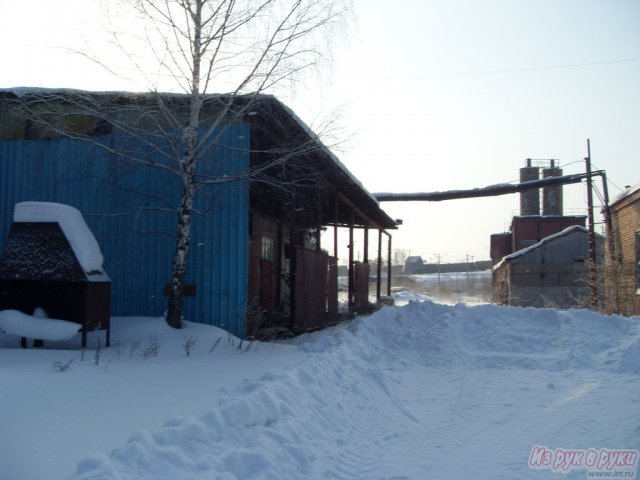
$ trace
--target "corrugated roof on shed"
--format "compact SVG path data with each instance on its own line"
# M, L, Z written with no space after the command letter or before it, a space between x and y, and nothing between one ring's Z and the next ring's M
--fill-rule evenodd
M563 230L555 234L551 235L532 245L507 255L498 263L494 266L494 270L500 268L505 262L530 263L562 264L567 262L569 256L572 262L577 258L586 259L587 250L588 246L586 242L588 231L586 228L579 225L574 225ZM577 234L585 237L584 245L572 243L570 247L558 247L558 242L565 238ZM555 248L544 248L552 244Z

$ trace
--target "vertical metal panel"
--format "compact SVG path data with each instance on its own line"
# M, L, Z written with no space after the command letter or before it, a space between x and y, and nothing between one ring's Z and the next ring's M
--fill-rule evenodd
M171 209L178 205L181 183L179 178L164 170L138 166L119 160L104 149L81 141L63 138L51 140L0 141L0 249L11 224L14 204L23 201L47 201L70 204L81 211L101 246L105 259L105 269L112 279L112 314L117 315L162 315L166 308L163 286L169 282L177 218ZM187 282L197 285L196 298L185 300L185 320L220 326L238 335L243 335L247 293L248 181L243 179L207 187L197 194L194 207L201 213L194 215ZM234 124L226 127L217 146L210 148L199 164L199 173L206 176L236 175L247 170L249 163L248 147L249 134L247 125ZM100 137L111 148L135 153L162 162L161 155L124 136Z
M358 312L364 312L368 311L369 305L369 294L368 290L370 271L370 264L356 261L354 264L354 279L355 283L354 290L354 296L353 309Z
M325 327L328 322L328 307L330 303L328 296L329 278L329 257L325 252L305 249L301 247L296 247L295 252L296 257L295 286L296 297L294 327L296 331L308 331ZM337 287L335 297L337 301Z

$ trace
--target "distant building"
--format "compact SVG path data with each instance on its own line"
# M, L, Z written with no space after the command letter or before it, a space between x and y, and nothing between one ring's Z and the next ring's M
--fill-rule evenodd
M421 256L409 256L405 262L405 274L417 274L424 273L424 262Z
M612 227L611 236L611 241L607 243L607 252L604 271L605 293L605 308L608 312L629 315L640 315L640 183L628 188L610 203L610 210Z
M491 259L494 266L493 282L494 302L525 306L558 306L563 307L580 306L584 303L583 292L588 290L588 283L585 276L588 247L588 234L585 228L587 216L567 216L563 214L562 186L551 186L540 189L532 189L522 192L520 198L520 214L512 218L510 231L491 235L490 244ZM521 182L539 180L541 169L543 178L562 176L562 170L556 165L554 160L538 161L538 165L533 165L532 160L527 160L526 166L520 169ZM542 203L542 215L540 209Z
M521 306L548 307L558 307L563 308L587 304L590 297L590 291L587 279L588 271L586 263L588 256L588 230L581 226L573 226L545 238L537 243L506 256L493 269L493 296L496 303Z

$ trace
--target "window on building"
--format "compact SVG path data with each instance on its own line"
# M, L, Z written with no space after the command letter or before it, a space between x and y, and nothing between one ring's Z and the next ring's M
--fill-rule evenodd
M274 239L270 237L263 236L261 239L261 258L266 260L275 261Z

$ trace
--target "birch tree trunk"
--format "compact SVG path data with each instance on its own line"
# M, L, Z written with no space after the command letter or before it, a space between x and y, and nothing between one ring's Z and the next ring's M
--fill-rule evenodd
M189 115L188 124L184 131L185 153L180 165L183 187L178 214L175 249L172 263L171 284L166 320L169 326L176 328L182 328L182 319L184 292L188 256L191 238L191 222L193 210L193 199L195 192L195 178L198 155L200 117L202 106L202 100L200 94L200 81L202 57L202 9L207 0L194 0L192 4L188 3L187 12L190 16L193 27L191 39L191 67Z
M176 241L172 265L171 284L166 320L169 325L174 328L182 328L182 315L184 291L188 257L191 235L191 230L190 230L193 207L194 188L192 184L185 186L182 193L182 197L178 213L178 217Z

